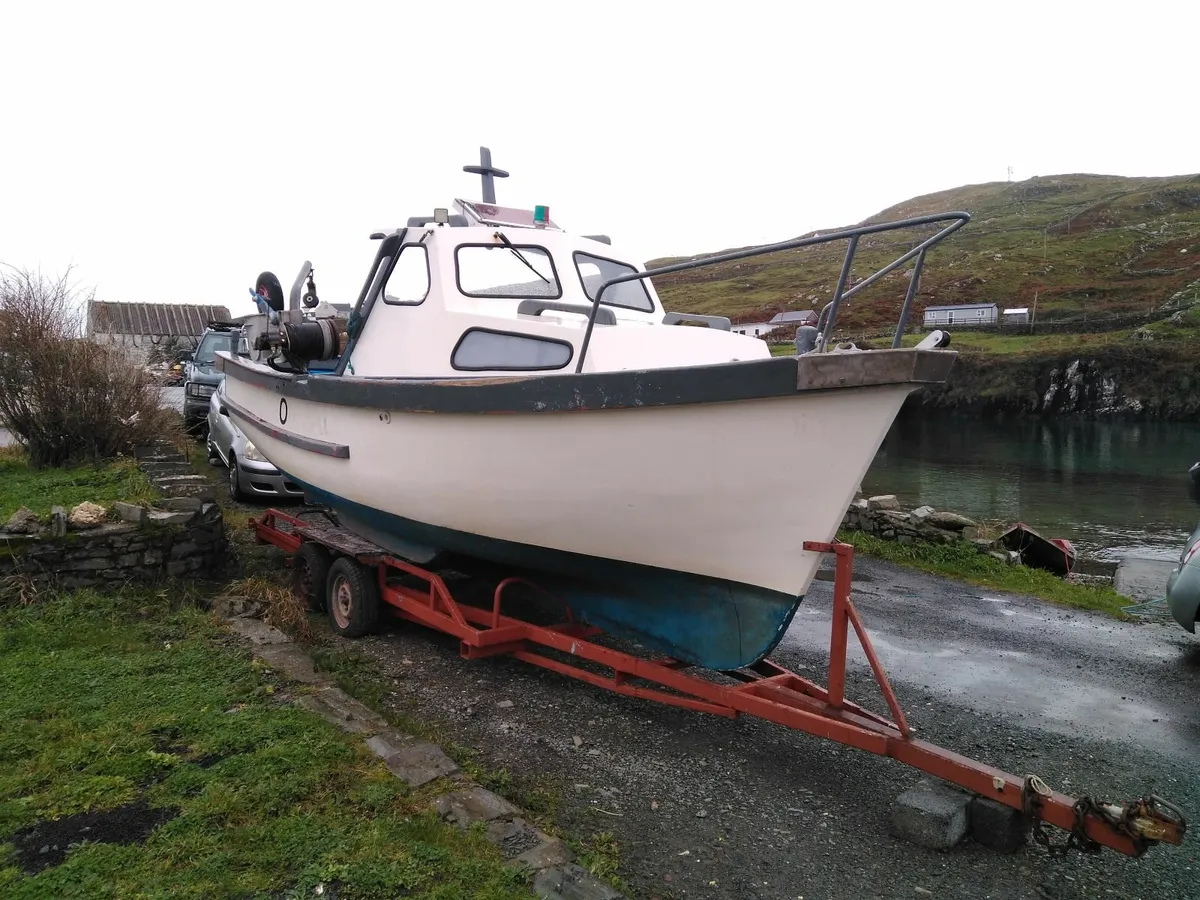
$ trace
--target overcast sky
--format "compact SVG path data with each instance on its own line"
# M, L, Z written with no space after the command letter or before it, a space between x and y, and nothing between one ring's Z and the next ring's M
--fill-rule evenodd
M580 233L606 232L635 260L712 251L852 223L911 196L972 183L1066 172L1167 176L1200 171L1200 120L1195 102L1197 2L802 2L449 2L129 3L0 0L0 261L55 274L73 263L75 280L107 300L222 303L238 314L252 311L247 292L259 271L272 268L287 287L304 259L312 259L321 296L333 302L355 300L375 247L367 235L479 192L478 179L461 171L486 143L511 176L496 186L505 205L547 204L556 223Z

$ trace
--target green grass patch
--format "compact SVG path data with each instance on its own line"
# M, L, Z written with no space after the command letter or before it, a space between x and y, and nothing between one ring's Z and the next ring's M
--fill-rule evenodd
M44 603L0 609L0 795L0 895L6 898L131 897L313 897L318 884L341 898L426 898L430 900L501 900L528 896L527 876L505 867L497 851L479 834L444 825L355 738L282 699L288 688L224 633L212 617L192 607L170 609L165 593L127 592L113 597L83 591L55 596ZM84 842L70 849L62 862L29 875L17 850L24 829L76 814L111 810L134 801L176 814L138 843Z
M106 506L116 500L143 502L157 498L157 492L131 458L120 458L101 465L87 465L59 468L33 469L20 451L12 447L0 449L0 523L23 505L40 515L47 515L56 504L68 509L87 500Z
M1130 600L1116 593L1111 587L1072 584L1046 571L1022 566L1011 566L977 550L968 541L951 544L920 543L902 544L859 531L840 530L837 538L854 546L857 552L882 560L979 586L1036 597L1059 605L1102 612L1123 619L1121 608L1131 604Z

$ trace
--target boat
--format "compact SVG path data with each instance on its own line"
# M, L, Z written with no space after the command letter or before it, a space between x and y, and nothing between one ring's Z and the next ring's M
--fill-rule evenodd
M371 237L379 246L350 315L317 317L311 262L303 264L284 309L282 290L258 290L259 314L246 320L247 352L221 353L229 412L265 456L354 532L417 565L478 562L528 574L584 621L685 663L728 671L760 661L783 636L822 558L803 543L831 539L907 394L946 381L957 353L923 346L898 348L927 251L970 220L961 211L876 223L647 269L619 251L608 236L570 234L550 218L548 206L520 209L497 205L494 180L508 176L482 147L480 165L463 168L482 179L482 201L461 200ZM733 333L728 318L666 311L650 279L724 262L831 242L847 245L840 278L819 319L820 338L810 353L773 357L765 341ZM830 345L839 307L861 289L906 266L908 290L893 349L859 350ZM904 229L918 232L905 253L853 287L848 278L859 238ZM805 469L803 494L779 491L781 473Z
M1019 553L1024 565L1048 570L1062 576L1069 575L1076 565L1076 553L1071 542L1063 538L1046 538L1025 523L1016 523L999 536L998 543L1008 549Z

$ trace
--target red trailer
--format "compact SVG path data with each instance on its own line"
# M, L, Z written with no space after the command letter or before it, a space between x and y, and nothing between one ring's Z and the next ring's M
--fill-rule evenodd
M740 671L694 673L682 662L669 658L647 659L599 644L600 629L575 621L570 608L563 606L559 623L542 626L504 613L505 594L517 583L536 591L538 587L521 578L503 578L491 592L490 606L464 602L454 596L442 576L398 558L340 525L332 513L322 511L293 516L272 508L250 523L258 540L292 553L297 587L313 610L327 610L334 631L351 638L372 632L384 611L457 637L464 659L504 654L617 693L730 718L750 715L896 760L1022 812L1030 819L1035 838L1050 847L1044 823L1069 832L1064 846L1096 853L1104 846L1137 857L1158 842L1180 845L1187 826L1180 809L1154 795L1121 803L1069 797L1050 789L1035 775L1015 776L914 737L851 599L853 547L842 543L806 542L804 550L836 554L833 619L827 688L766 660ZM874 714L844 698L847 650L851 628L858 637L892 717Z

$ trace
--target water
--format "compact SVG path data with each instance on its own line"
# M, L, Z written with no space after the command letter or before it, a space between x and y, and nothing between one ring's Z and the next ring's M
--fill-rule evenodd
M1068 537L1081 552L1111 561L1134 555L1175 560L1200 517L1200 506L1186 470L1200 458L1200 424L987 420L909 413L899 417L863 483L865 494L894 493L906 507L924 504L983 520L1022 521L1049 537Z

